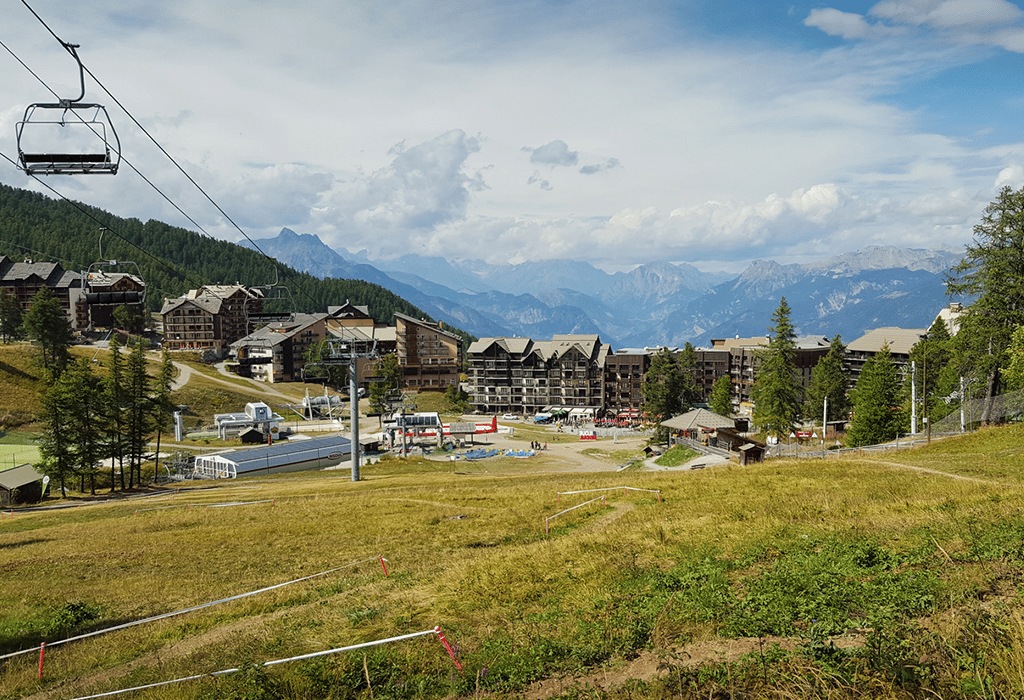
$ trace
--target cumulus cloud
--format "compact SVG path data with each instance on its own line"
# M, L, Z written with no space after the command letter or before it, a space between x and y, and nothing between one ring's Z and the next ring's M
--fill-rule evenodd
M1006 186L1017 189L1024 185L1024 168L1020 165L1013 165L1002 169L994 182L996 189L1000 189Z
M618 160L619 159L611 158L602 163L583 166L579 171L580 174L589 175L598 173L604 171L618 168L622 166Z
M301 224L309 220L311 211L323 193L330 189L335 178L329 173L316 171L305 166L292 164L279 164L246 171L238 177L231 179L221 190L221 196L227 209L238 223L246 227L263 228L270 222L285 221Z
M1005 0L883 0L871 8L869 15L909 25L927 25L938 28L980 28L1019 22L1024 14L1017 6Z
M524 146L521 150L530 153L530 163L553 166L563 166L570 167L575 165L578 161L578 152L569 150L568 146L563 140L556 140L536 148Z
M453 130L424 143L408 146L403 142L394 146L389 153L394 159L386 166L360 178L334 197L332 204L338 214L353 223L374 229L416 230L429 228L465 217L471 192L482 190L486 186L480 173L468 174L465 170L466 160L480 149L480 138L467 136L462 130Z

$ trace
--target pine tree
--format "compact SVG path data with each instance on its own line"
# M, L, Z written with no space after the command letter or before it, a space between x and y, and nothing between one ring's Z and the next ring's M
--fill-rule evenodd
M897 437L903 424L903 415L899 405L899 382L896 368L892 360L889 346L885 345L865 363L861 371L856 388L853 393L854 410L850 428L847 434L847 445L853 447L876 444L891 440Z
M24 314L23 325L25 334L38 345L43 366L53 379L57 378L69 362L70 356L69 349L73 341L73 334L68 320L61 306L60 300L45 286L33 298L29 310Z
M984 383L986 400L981 419L984 424L997 419L992 413L994 397L1002 392L1002 370L1009 362L1008 351L1013 331L1024 323L1024 188L1016 191L1006 186L985 210L981 222L974 227L974 244L968 246L965 257L947 275L947 294L952 298L976 297L960 319L958 341L961 349L959 360L965 371Z
M125 363L118 336L115 332L111 337L109 345L109 370L103 384L104 407L105 419L104 423L107 448L106 455L111 461L111 471L110 475L111 491L115 490L116 483L114 461L117 460L120 473L120 486L122 490L126 489L124 466L125 443L124 428L126 420L125 406L127 402L125 383Z
M141 339L135 339L129 343L130 349L126 366L125 380L126 416L125 430L126 434L126 444L129 460L129 474L128 489L133 488L136 483L141 483L141 465L145 451L146 440L152 428L152 406L150 396L150 381L146 369L146 362Z
M22 335L23 314L20 304L15 296L0 288L0 335L5 343L19 339Z
M793 431L800 416L800 387L795 373L796 331L791 321L791 310L783 296L772 318L774 325L769 328L770 338L767 348L760 353L760 363L752 390L752 399L755 403L753 421L756 428L776 437L786 437Z
M655 441L660 442L667 442L668 430L661 425L662 421L669 419L681 412L686 404L684 376L676 357L666 348L661 348L652 358L650 367L643 377L641 387L645 415L647 420L656 424Z
M827 399L828 420L837 421L847 421L851 404L848 391L849 381L848 373L844 366L846 348L838 334L832 341L828 353L820 359L812 371L811 380L807 389L807 399L805 409L805 416L817 422L825 420L823 415Z
M40 453L42 457L41 468L44 474L50 476L59 486L62 497L66 496L67 483L74 475L77 461L74 449L74 427L70 408L76 400L74 387L59 377L50 384L43 394L41 403L44 428L39 437Z
M160 371L156 383L156 391L152 401L152 419L157 431L156 454L154 466L154 483L159 478L159 464L160 446L162 433L170 423L170 417L175 407L174 403L171 397L171 390L175 369L169 352L165 346L162 351Z
M727 417L733 414L732 393L732 379L727 375L722 375L715 383L712 388L709 403L711 410L715 413Z
M913 371L913 381L915 386L920 417L928 417L930 424L940 420L957 408L957 404L941 400L948 397L959 389L959 376L954 358L954 344L945 323L941 318L937 318L924 336L912 348L909 357ZM911 388L911 377L909 373L904 383L905 409L910 409L909 401L913 398Z

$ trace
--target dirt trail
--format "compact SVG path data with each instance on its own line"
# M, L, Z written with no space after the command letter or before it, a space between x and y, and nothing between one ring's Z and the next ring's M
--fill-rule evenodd
M205 375L202 377L208 380L231 388L237 391L245 389L236 380L241 379L252 384L252 388L267 396L271 396L289 404L297 403L295 397L284 394L272 388L268 384L245 378L235 377L236 381L231 381ZM192 379L193 371L189 366L176 362L171 363L178 369L179 373L172 383L172 390L180 390ZM222 368L218 367L222 374L233 377L235 376L228 374Z
M1009 486L1009 484L990 480L956 474L928 468L880 460L874 460L860 459L851 461L875 464L880 464L903 469L911 470L958 480L970 481L987 485L1000 486Z

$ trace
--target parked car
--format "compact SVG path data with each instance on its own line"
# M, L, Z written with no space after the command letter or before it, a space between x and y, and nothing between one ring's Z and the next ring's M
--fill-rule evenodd
M519 420L519 417L513 414L509 414L507 413L502 415L502 420L515 421Z

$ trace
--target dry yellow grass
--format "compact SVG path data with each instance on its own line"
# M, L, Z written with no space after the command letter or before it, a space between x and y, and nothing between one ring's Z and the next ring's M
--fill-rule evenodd
M1014 520L1024 507L1019 480L1007 463L1024 442L1019 428L1013 427L898 455L826 461L776 461L750 467L725 466L694 472L525 473L522 463L492 462L474 473L453 473L450 463L392 461L364 468L362 482L352 483L344 472L313 473L185 487L157 498L115 501L66 510L21 513L0 518L0 646L9 651L49 638L44 625L70 600L98 608L100 627L180 609L360 561L344 571L249 598L53 649L40 684L32 656L0 662L0 697L68 697L231 667L247 660L261 661L443 626L478 671L500 640L506 653L526 653L546 638L557 644L579 644L577 621L606 626L607 645L629 644L630 609L613 602L627 579L656 575L705 556L756 562L735 577L751 575L802 538L878 538L897 551L926 549L928 565L947 579L949 601L980 585L988 576L951 564L970 558L972 525ZM661 503L650 493L609 491L605 502L561 516L546 535L543 519L573 503L556 499L556 492L626 486L661 491ZM424 640L391 653L413 666L433 665L435 673L448 674L444 653ZM673 631L663 642L709 635L715 624L671 620L669 605L659 628ZM937 464L951 474L964 454L972 454L970 481L908 467ZM197 697L205 684L153 692L152 697ZM1020 645L998 657L1007 674L1019 673ZM391 576L384 579L377 556L386 556Z

